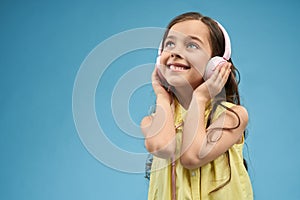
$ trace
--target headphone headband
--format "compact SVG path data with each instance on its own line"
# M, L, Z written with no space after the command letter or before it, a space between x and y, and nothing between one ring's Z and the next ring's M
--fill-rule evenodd
M225 42L225 50L223 56L223 57L225 60L229 60L231 56L231 44L229 36L227 32L223 26L218 22L216 20L216 22L221 30L223 34Z

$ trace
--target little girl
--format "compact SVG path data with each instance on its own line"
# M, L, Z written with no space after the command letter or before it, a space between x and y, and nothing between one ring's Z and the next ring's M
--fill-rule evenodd
M248 122L248 115L246 109L240 105L240 99L238 89L237 71L230 58L231 51L229 38L224 28L217 22L210 18L194 12L189 12L178 16L170 22L163 38L157 64L152 75L152 84L156 97L156 108L154 113L144 118L141 123L141 128L145 138L145 145L148 151L153 155L148 196L148 200L208 200L212 199L219 200L248 200L253 199L252 187L243 158L244 132Z

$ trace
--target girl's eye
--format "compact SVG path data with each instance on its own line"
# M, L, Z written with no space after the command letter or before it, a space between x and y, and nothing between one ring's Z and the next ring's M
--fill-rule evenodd
M198 49L199 49L199 46L197 44L193 43L188 43L187 46L187 48Z
M174 42L170 41L168 41L165 43L165 47L174 47L175 46Z

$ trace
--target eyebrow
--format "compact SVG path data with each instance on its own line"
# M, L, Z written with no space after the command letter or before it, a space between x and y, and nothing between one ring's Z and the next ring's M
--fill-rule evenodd
M172 35L168 35L165 39L170 39L168 38L172 39L176 39L176 37Z
M199 38L195 36L187 36L194 40L196 40L200 42L202 44L204 44L204 42Z

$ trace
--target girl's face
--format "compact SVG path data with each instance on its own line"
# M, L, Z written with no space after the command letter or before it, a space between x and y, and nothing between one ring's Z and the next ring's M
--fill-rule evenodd
M199 20L190 20L186 21L180 22L172 26L163 44L163 50L160 56L160 62L159 69L162 75L170 85L175 87L186 86L190 86L194 89L198 87L203 81L203 76L205 69L207 63L210 58L212 53L209 42L209 31L207 27L204 23Z

